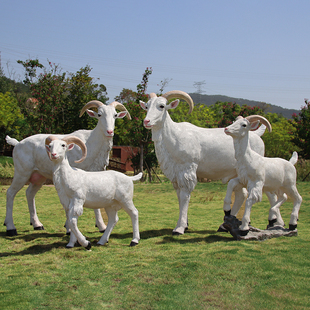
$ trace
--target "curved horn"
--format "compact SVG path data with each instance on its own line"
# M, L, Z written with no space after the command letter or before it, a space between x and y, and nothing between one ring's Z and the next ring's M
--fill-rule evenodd
M168 100L173 98L182 99L186 101L189 105L189 114L191 113L194 107L194 104L192 98L186 93L182 91L174 90L172 91L167 92L161 96L165 98Z
M51 135L49 136L45 139L45 145L49 145L53 140L57 140L58 139L54 136ZM47 151L48 157L49 155L50 160L52 160L50 152Z
M258 121L259 121L266 126L269 132L273 131L272 130L271 124L269 122L266 118L260 115L249 115L251 116L247 116L246 118L249 122Z
M82 151L82 157L78 160L74 162L76 163L80 163L84 161L87 155L87 149L85 144L80 138L73 136L67 136L61 139L67 143L67 144L72 143L74 143L80 147Z
M79 117L81 117L87 109L92 108L90 107L94 107L99 108L99 107L104 105L101 101L95 100L91 100L93 101L90 101L86 104L85 104L80 113Z
M156 97L158 96L154 93L150 93L149 96L151 100L153 98Z
M126 115L129 120L131 120L131 118L130 114L123 104L120 103L116 101L113 102L108 105L112 105L115 109L119 109L121 111L127 111L127 115Z

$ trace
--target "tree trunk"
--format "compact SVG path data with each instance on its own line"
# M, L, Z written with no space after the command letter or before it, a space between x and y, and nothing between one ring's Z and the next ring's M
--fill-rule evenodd
M140 170L143 174L143 143L141 143L140 146Z

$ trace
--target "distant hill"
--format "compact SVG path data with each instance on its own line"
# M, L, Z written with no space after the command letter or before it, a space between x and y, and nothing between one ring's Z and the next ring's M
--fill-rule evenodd
M283 108L282 107L270 104L267 104L263 102L231 97L220 95L206 95L194 93L190 93L191 98L193 99L194 103L199 103L204 104L208 106L215 104L217 101L224 102L229 102L236 103L241 106L245 104L245 105L252 106L257 106L263 109L266 113L270 112L271 113L275 113L284 117L288 119L291 119L293 113L299 114L300 110L289 109Z

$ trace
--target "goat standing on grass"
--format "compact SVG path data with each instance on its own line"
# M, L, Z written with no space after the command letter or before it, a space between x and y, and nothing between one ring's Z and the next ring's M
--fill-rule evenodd
M46 179L52 179L52 170L53 166L47 157L44 145L44 141L49 134L38 134L26 138L19 142L15 139L11 138L7 136L6 141L13 146L14 176L13 181L7 192L6 218L4 223L6 226L8 236L13 236L17 234L16 228L13 221L13 205L14 199L18 191L29 181L30 183L26 191L28 206L30 214L30 224L32 224L35 230L40 230L44 229L43 224L40 222L36 212L35 199L36 194L42 186ZM84 162L79 165L79 168L88 171L96 171L105 170L109 162L109 153L112 148L115 123L115 119L122 118L126 116L131 119L130 115L124 106L116 101L106 105L99 101L95 100L87 103L82 109L80 113L80 118L86 111L90 117L98 118L98 122L96 126L93 130L79 130L69 134L78 137L85 143L88 149L88 155ZM68 154L69 163L73 166L77 166L75 162L81 155L81 151L78 147ZM96 225L100 231L104 231L106 227L101 215L100 210L94 210L96 217ZM98 108L98 113L88 109L92 107ZM68 135L54 135L61 138ZM66 225L67 233L69 232L68 224ZM117 113L115 109L119 109L121 112Z
M294 166L298 159L298 155L295 151L289 162L281 158L270 158L264 157L252 150L249 141L250 130L255 130L261 121L271 132L271 126L267 119L259 115L253 115L245 118L239 116L235 122L229 126L225 128L225 133L233 138L235 153L235 157L237 161L237 169L238 177L234 180L247 188L248 194L246 201L245 210L240 228L242 235L246 235L249 230L250 216L251 208L254 203L261 201L263 191L267 191L276 193L278 197L278 201L270 210L269 217L269 221L276 220L277 213L277 209L285 202L287 198L286 194L292 198L294 205L289 224L289 229L293 230L297 228L297 223L299 211L302 202L302 198L299 194L296 187L296 170Z
M194 106L192 99L187 93L180 91L170 91L159 97L154 93L150 93L150 100L146 103L140 100L140 104L143 109L147 110L147 114L144 120L144 127L152 130L152 139L154 142L156 154L161 169L167 178L169 178L176 190L179 202L179 219L175 228L173 234L183 234L187 226L188 207L191 193L194 189L197 183L197 178L207 178L213 180L220 180L224 183L237 176L236 171L233 144L230 138L225 135L224 128L201 128L187 122L177 123L172 120L168 112L169 109L174 109L179 105L179 100L175 100L168 104L169 99L176 98L183 99L190 105L190 114ZM234 186L229 181L227 190L235 191L235 201L231 211L232 216L237 214L246 196L246 191L240 186ZM250 142L254 150L263 155L264 153L264 143L260 137L264 132L266 128L261 129L250 134ZM275 200L273 195L268 195L271 205Z
M74 148L74 144L77 144L81 149L83 153L82 158L75 163L80 163L86 158L87 149L82 140L76 137L68 136L60 140L52 136L48 136L45 141L46 150L53 164L53 181L59 197L60 201L65 209L71 231L70 240L66 247L73 248L77 240L81 245L87 249L91 248L90 242L82 235L77 226L78 217L82 215L83 211L83 207L94 209L99 208L104 208L108 216L108 224L106 229L98 244L103 245L108 242L112 229L118 221L117 211L124 209L131 218L133 229L133 237L130 246L137 245L140 239L138 219L138 212L133 203L133 181L141 180L142 172L132 178L114 170L95 172L87 172L83 170L71 167L67 158L66 153Z

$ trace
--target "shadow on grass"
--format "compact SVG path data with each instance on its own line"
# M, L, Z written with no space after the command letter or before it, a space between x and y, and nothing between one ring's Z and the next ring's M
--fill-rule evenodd
M223 233L219 234L213 230L203 230L197 231L187 230L185 234L180 236L172 235L172 229L160 229L158 230L149 230L140 232L141 240L145 240L153 238L161 237L163 238L156 243L157 245L170 243L189 244L205 242L205 243L226 242L234 241L231 235ZM19 252L6 252L0 253L0 257L31 255L43 254L57 248L63 249L69 240L69 236L63 233L49 233L40 231L40 233L36 232L29 234L26 233L11 237L6 236L6 232L0 232L0 238L6 238L13 241L16 240L22 240L26 242L30 242L37 239L48 239L53 240L53 238L61 239L59 241L47 244L39 244L33 245ZM132 238L132 232L128 233L122 234L111 234L110 239L128 239ZM98 232L100 236L94 236L93 233L89 233L86 237L94 246L99 240L102 234ZM197 234L209 236L201 237L193 236L192 238L188 236Z

